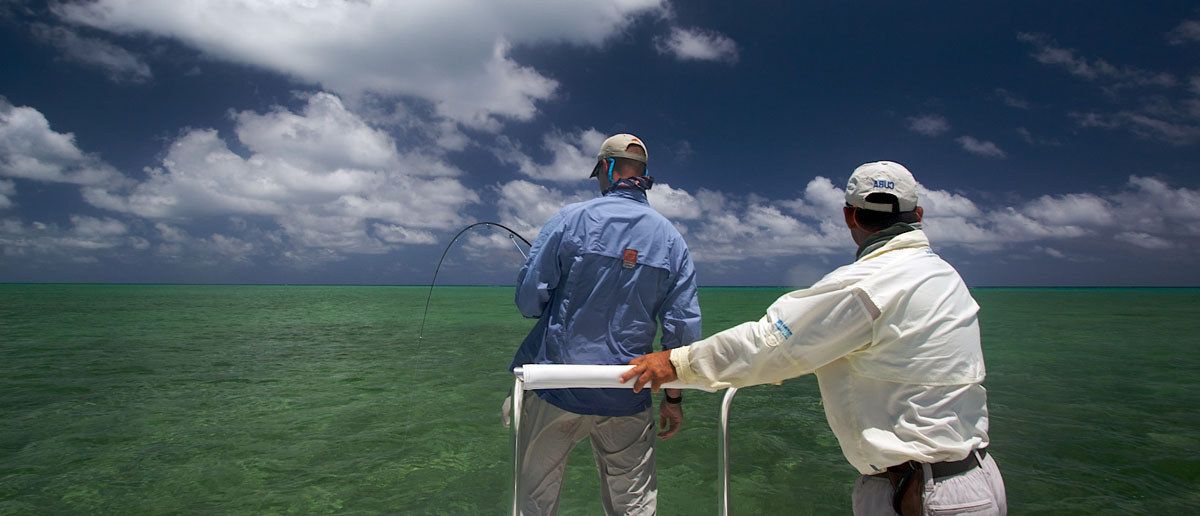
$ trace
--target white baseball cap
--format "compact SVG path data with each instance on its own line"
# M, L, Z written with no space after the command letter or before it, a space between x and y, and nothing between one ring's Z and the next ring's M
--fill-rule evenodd
M646 146L640 139L633 135L624 133L614 135L605 140L602 145L598 154L597 159L602 160L615 157L625 158L637 161L644 164L648 162L648 154L640 154L626 151L629 145L636 145L646 152Z
M888 212L907 212L916 209L918 201L917 183L910 171L900 164L889 161L879 161L864 164L855 169L850 178L846 188L845 197L847 203L866 210ZM898 206L888 203L869 202L865 199L872 193L882 193L894 196L898 202Z

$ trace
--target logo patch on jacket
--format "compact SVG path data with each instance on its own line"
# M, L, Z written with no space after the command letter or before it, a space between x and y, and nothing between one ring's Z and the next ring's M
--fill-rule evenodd
M623 255L622 267L626 269L633 269L637 262L638 251L633 249L625 249Z
M774 325L784 339L790 338L793 335L789 327L781 320L777 320Z

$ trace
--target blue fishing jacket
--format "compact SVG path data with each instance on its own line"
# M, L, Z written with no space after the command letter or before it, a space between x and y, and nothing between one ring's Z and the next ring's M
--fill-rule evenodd
M667 219L649 206L645 192L637 189L616 189L597 199L568 205L552 217L542 228L519 275L515 298L522 315L539 319L514 356L510 369L529 363L621 365L653 350L653 341L661 323L663 350L690 344L701 337L701 320L694 267L682 236ZM549 389L535 391L546 401L572 413L608 416L626 416L639 413L651 405L649 390L636 393L627 389Z

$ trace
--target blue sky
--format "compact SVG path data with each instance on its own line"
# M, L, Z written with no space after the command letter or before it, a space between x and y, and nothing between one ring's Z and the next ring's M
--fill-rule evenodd
M805 285L853 258L854 246L840 220L841 189L855 166L884 158L908 165L920 183L927 230L936 249L956 266L970 285L1197 286L1200 241L1200 9L1186 2L1131 2L867 3L600 1L382 1L118 0L35 2L0 0L0 282L101 282L427 284L444 246L460 228L479 219L504 223L532 240L541 224L562 205L598 195L588 176L599 143L610 133L631 131L647 142L655 185L650 203L675 223L690 245L702 285ZM502 232L475 229L452 250L438 282L468 284L511 284L522 258Z

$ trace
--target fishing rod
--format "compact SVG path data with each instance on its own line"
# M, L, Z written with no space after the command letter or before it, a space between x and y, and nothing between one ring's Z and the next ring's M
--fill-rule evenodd
M528 257L524 251L516 243L514 237L519 239L527 245L531 247L532 245L528 240L513 230L501 224L493 222L481 221L469 225L460 230L451 240L443 252L435 269L435 273L431 282L417 340L423 339L423 330L428 312L432 294L441 265L450 249L460 236L474 227L484 225L498 227L508 232L510 241L516 246L518 251L527 259Z

